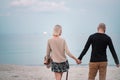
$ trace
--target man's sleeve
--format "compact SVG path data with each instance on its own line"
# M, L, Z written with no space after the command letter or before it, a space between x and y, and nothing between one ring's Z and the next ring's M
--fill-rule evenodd
M119 64L119 61L116 53L112 42L111 38L109 38L109 44L108 42L109 48L110 50L114 59L116 64Z
M83 56L85 55L89 48L92 41L91 40L92 37L90 36L87 41L85 46L82 52L78 58L78 59L82 60Z

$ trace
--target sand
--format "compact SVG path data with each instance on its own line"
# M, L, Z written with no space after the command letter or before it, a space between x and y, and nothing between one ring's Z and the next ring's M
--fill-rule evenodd
M54 73L52 72L50 71L52 70L48 69L44 66L31 66L15 65L2 65L1 63L0 68L0 80L55 80ZM84 66L78 65L80 66L70 66L69 75L69 80L87 80L88 74L88 66ZM120 80L120 68L118 68L114 66L108 66L107 73L107 80ZM61 80L65 80L65 77L66 73L63 74L63 79ZM96 80L100 80L98 78L98 76L97 74Z

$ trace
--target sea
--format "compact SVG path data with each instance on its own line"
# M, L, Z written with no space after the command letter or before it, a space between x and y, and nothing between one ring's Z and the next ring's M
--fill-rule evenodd
M0 64L10 64L27 65L43 65L44 57L46 54L46 49L47 41L51 36L52 35L35 34L0 34ZM62 36L64 37L71 52L74 56L78 57L83 49L85 44L87 40L89 35L78 35L74 36L70 35L66 35ZM114 46L118 56L118 57L120 61L120 47L119 49L120 43L120 39L119 35L111 35L113 39ZM82 65L86 65L88 64L90 59L91 47L90 48L86 54L83 58L82 63ZM115 65L114 60L110 52L109 47L107 50L108 61L109 65ZM76 65L75 61L69 57L67 55L68 60L71 65Z

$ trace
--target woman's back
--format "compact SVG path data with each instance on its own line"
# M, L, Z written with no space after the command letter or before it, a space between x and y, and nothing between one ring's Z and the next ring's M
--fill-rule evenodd
M51 56L54 62L58 62L58 63L66 61L65 50L66 43L64 39L60 37L52 37L52 38L48 40L48 49L47 47L48 51L51 51Z

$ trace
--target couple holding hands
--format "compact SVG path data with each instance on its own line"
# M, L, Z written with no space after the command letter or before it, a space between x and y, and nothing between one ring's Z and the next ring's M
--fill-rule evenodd
M54 29L53 30L53 37L49 39L48 39L46 55L47 58L51 56L52 60L51 66L51 70L55 73L55 76L56 80L61 80L62 78L63 71L64 72L68 72L69 68L69 64L67 58L66 59L66 54L70 57L75 60L77 64L81 64L81 61L83 57L86 53L88 50L91 44L92 48L90 60L89 67L89 73L88 80L95 80L96 75L99 70L99 80L106 80L107 63L107 56L106 52L107 46L108 46L111 52L117 67L119 67L120 65L119 66L119 61L113 45L111 38L107 35L105 34L106 28L105 24L104 23L100 23L97 28L97 32L89 36L89 37L83 50L78 58L77 58L72 54L71 53L69 50L66 42L65 39L64 39L60 37L62 33L62 29L61 25L55 25Z

